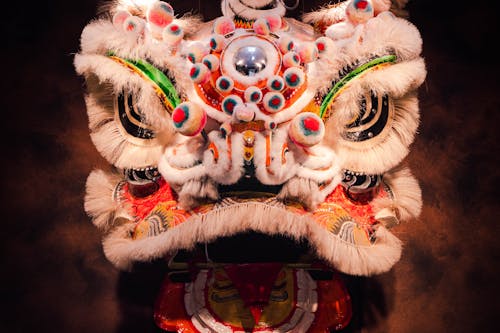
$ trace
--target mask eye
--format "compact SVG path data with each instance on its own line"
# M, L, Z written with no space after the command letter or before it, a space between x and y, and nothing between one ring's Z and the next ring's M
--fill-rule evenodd
M237 50L234 56L234 65L237 71L242 74L246 76L253 76L265 69L267 64L267 57L265 51L261 47L257 46L244 46Z
M230 77L234 80L236 90L244 91L248 86L256 86L261 89L265 86L267 79L278 74L282 63L282 57L280 52L276 45L266 37L251 35L244 35L237 37L230 41L222 52L221 57L220 67L222 75Z

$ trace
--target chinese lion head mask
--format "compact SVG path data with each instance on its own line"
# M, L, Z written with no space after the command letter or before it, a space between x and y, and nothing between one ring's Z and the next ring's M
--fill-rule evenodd
M177 16L168 2L148 0L119 0L106 5L106 14L86 25L81 36L81 49L74 60L77 73L85 78L86 101L91 139L98 151L112 165L111 171L93 170L87 179L85 208L96 227L103 231L103 249L107 259L120 269L130 269L134 263L164 259L170 270L157 298L154 317L158 327L170 332L323 332L345 328L352 317L351 301L341 274L367 276L387 272L401 258L402 242L388 230L402 222L419 216L421 208L421 192L417 181L404 163L419 124L418 89L426 77L420 33L410 22L394 14L397 4L387 0L358 0L342 1L303 15L301 21L286 16L287 4L276 0L221 0L221 16L207 23L195 15Z

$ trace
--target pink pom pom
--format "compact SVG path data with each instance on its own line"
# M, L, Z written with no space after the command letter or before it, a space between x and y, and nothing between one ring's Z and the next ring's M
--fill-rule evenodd
M300 146L306 147L310 147L319 143L323 139L325 132L325 128L323 122L319 116L314 113L310 112L305 112L299 114L295 116L290 125L288 134L291 140L296 144Z
M255 117L255 115L258 110L258 108L255 104L251 103L246 103L244 104L238 104L234 109L234 116L235 116L237 120L244 122L248 122L252 121Z
M221 76L217 79L216 83L216 87L220 92L224 93L228 93L232 91L234 87L234 80L227 76Z
M224 36L233 32L234 32L235 28L235 24L234 24L233 20L227 17L219 17L214 23L213 29L214 33L219 34Z
M202 59L202 63L206 65L212 73L218 70L220 65L219 62L219 58L216 56L212 54L208 54Z
M285 83L283 78L280 76L276 75L271 77L267 80L267 88L271 91L281 91L285 87Z
M113 15L112 21L114 26L118 28L122 28L124 25L124 21L130 17L132 16L128 11L122 10L117 12Z
M195 63L191 68L189 73L190 77L195 83L200 84L207 82L210 77L210 71L207 66L202 63Z
M142 19L138 17L134 16L131 16L124 20L123 25L123 29L127 32L134 34L140 34L144 31L145 27L145 21Z
M244 93L245 100L248 102L254 103L258 103L262 100L263 94L262 96L262 92L258 87L252 86L251 86L247 88Z
M270 26L267 20L263 18L258 18L253 24L253 28L254 32L260 35L268 35L270 32Z
M162 29L172 22L174 18L174 12L172 7L168 3L161 1L155 1L150 7L147 13L147 19L150 24L151 25Z
M300 65L301 60L299 54L296 52L292 51L287 53L283 56L283 66L286 68L295 67Z
M363 23L374 17L374 9L371 0L353 0L349 2L349 3L346 9L346 14L348 18L352 23L357 24Z
M294 48L294 43L291 37L287 35L284 35L279 38L278 43L279 48L283 54L293 50Z
M222 51L225 45L225 37L219 34L214 34L210 39L210 47L213 51L218 52Z
M172 121L175 129L180 133L187 136L193 136L199 134L203 129L207 121L207 117L205 111L200 107L196 104L191 102L185 102L180 104L176 107L172 113Z
M201 62L204 56L210 53L208 47L205 47L201 42L197 42L189 46L189 47L186 55L187 59L191 61L193 63L197 63Z
M286 70L285 71L283 75L284 76L285 84L290 88L294 89L300 87L305 81L305 75L302 69L297 67L291 67Z
M174 44L176 44L182 40L184 36L184 32L182 28L178 24L174 23L171 23L163 30L162 37L164 41Z
M263 101L263 105L266 111L273 113L274 113L278 112L282 110L285 104L285 100L284 95L278 92L269 92L264 95Z
M269 15L265 17L265 18L268 23L271 32L275 32L281 29L282 25L282 19L280 15L275 14L273 15Z
M333 42L330 38L326 37L321 37L317 39L315 43L320 56L324 54L330 53L335 46Z
M302 43L298 48L298 52L301 58L302 62L307 63L313 62L313 61L317 60L318 56L318 51L317 47L315 43L311 43L305 42L307 43Z
M221 104L222 110L223 111L227 114L232 115L236 106L244 103L243 102L242 100L239 96L235 95L230 95L225 98L224 99Z

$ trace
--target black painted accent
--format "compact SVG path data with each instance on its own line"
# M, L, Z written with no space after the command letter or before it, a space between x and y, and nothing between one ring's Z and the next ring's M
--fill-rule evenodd
M125 98L124 94L120 93L117 98L118 100L118 108L120 123L127 133L135 137L142 139L151 139L155 138L155 133L149 129L139 126L135 124L130 120L128 115L126 111ZM138 121L142 121L140 116L140 112L136 112L132 100L131 95L127 95L127 104L129 108L131 116Z
M377 105L377 109L380 114L379 118L376 123L367 129L361 131L355 132L344 132L344 139L350 141L359 142L368 140L373 138L380 134L384 129L387 123L389 116L389 99L387 95L382 96L382 105L379 111L378 104L378 98L372 94L371 98L372 100L372 105Z

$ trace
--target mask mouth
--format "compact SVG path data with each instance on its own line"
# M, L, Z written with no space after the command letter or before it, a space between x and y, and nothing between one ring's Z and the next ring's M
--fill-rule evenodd
M237 196L244 196L244 193L248 193L248 195L256 196L264 194L273 195L279 194L283 187L283 184L275 185L267 185L262 183L255 177L254 173L247 172L237 183L230 185L219 185L218 191L222 199L223 198L228 197L237 194Z
M194 249L189 251L183 250L178 251L171 263L178 263L183 262L189 265L200 266L204 266L211 263L230 264L263 263L270 263L274 262L285 263L309 263L315 260L314 252L310 244L307 240L295 240L282 235L269 235L253 231L249 231L228 237L221 237L212 242L204 244L197 244Z

